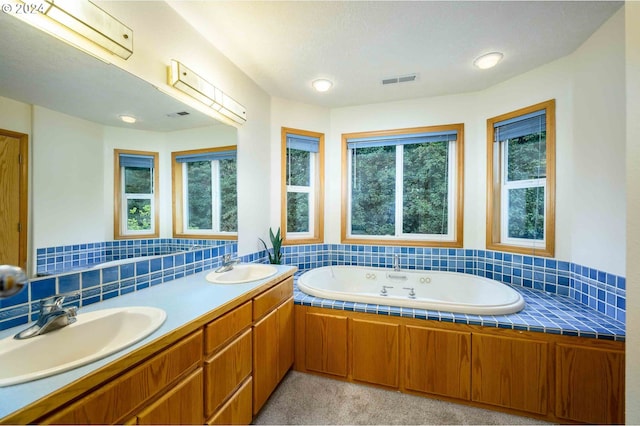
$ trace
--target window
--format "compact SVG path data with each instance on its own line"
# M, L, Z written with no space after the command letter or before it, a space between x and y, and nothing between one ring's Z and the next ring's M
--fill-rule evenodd
M283 237L283 244L300 244L321 243L323 239L323 180L324 158L324 134L288 128L282 128L282 217L281 230Z
M462 247L463 175L463 124L362 133L343 134L343 179L342 242L360 244L382 243L394 245L432 245L444 247Z
M237 239L237 163L235 146L224 147L177 152L172 153L173 183L173 191L174 237L232 239Z
M554 256L555 219L555 101L551 100L487 120L488 138L487 146L488 154L487 180L488 184L487 199L487 248L518 253L550 256Z
M159 237L158 202L158 153L120 150L115 150L114 159L114 191L115 195L114 224L114 238L119 239L148 237Z

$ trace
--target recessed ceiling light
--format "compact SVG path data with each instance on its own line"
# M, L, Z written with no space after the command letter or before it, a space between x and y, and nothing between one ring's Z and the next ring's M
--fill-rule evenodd
M333 84L330 80L324 79L317 79L312 82L312 85L316 91L321 92L325 92L329 90L332 86Z
M120 115L120 118L123 122L131 124L135 123L137 120L135 117L126 115Z
M481 69L486 69L494 67L498 63L502 60L503 54L499 52L492 52L481 56L475 59L473 63L477 67Z

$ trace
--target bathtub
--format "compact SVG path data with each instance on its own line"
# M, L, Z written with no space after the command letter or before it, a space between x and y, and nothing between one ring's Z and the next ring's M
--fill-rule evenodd
M502 315L518 312L524 308L525 302L521 294L512 288L497 281L473 275L453 272L410 270L393 271L393 269L350 266L328 266L309 270L300 276L297 283L298 289L307 294L328 299L452 312L483 315Z
M92 269L105 268L125 264L154 259L162 257L166 255L151 255L149 256L142 256L127 258L99 263L91 266Z

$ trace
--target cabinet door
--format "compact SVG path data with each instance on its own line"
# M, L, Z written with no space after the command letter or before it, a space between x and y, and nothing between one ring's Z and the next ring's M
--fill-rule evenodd
M259 411L277 385L278 381L278 353L277 349L278 335L278 331L277 310L276 309L254 325L253 332L253 408L254 414Z
M342 377L347 377L347 318L338 316L315 313L306 313L304 320L306 333L305 340L305 365L307 370L315 371L339 376Z
M208 424L215 425L241 424L246 425L251 424L252 418L252 381L250 377L240 388L221 408Z
M278 362L277 366L278 370L278 377L277 382L280 381L291 367L294 359L294 331L293 310L294 304L293 297L279 307L277 311L278 325L278 344L277 348L278 352Z
M212 414L251 373L252 367L251 354L252 350L251 329L249 329L212 358L205 362L205 414L208 419Z
M548 344L544 342L529 340L506 338L477 334L473 334L472 341L472 400L476 401L541 414L546 414L548 410L549 387L548 382L549 367L548 358Z
M202 400L203 388L203 373L201 368L174 387L155 402L141 412L138 416L138 424L150 425L163 424L179 425L190 424L202 424L204 419L203 414L203 404Z
M471 372L471 334L467 332L460 332L431 329L422 327L406 326L405 333L405 385L407 389L470 400Z
M625 352L558 344L556 348L556 416L581 422L600 424L615 424L624 423L625 399L624 389L625 385Z
M352 349L353 355L352 376L354 380L398 388L399 337L399 325L385 323L352 319Z

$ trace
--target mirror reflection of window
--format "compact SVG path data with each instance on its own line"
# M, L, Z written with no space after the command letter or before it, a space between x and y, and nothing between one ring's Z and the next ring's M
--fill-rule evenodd
M115 168L114 173L116 206L115 210L114 239L148 237L157 237L159 233L157 205L158 205L158 153L150 152L115 150Z
M173 162L174 224L174 237L202 237L206 238L212 236L223 239L237 239L237 158L235 145L215 148L176 152L172 153Z

